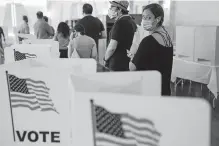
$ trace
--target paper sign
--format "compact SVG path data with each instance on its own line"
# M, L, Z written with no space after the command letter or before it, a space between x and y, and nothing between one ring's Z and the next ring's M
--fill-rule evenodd
M14 69L9 70L7 74L3 71L0 72L1 101L0 106L1 132L0 130L1 137L0 146L17 145L22 145L26 146L37 145L45 146L50 145L50 146L63 145L69 145L71 141L70 139L71 137L71 120L70 116L71 108L71 98L73 98L73 93L74 91L69 81L69 77L67 73L61 72L56 72L56 74L52 71L48 69L40 68L35 69L31 69L23 71L12 70Z

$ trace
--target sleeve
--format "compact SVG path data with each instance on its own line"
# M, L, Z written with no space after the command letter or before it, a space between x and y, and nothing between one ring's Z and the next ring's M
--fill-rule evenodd
M100 26L100 32L104 31L105 30L104 27L103 23L101 22L102 21L97 18L98 22L99 20Z
M137 29L135 33L134 34L134 35L131 48L130 47L130 51L132 54L136 54L137 51L140 43L139 41L140 37L139 34L139 30Z
M58 33L57 32L54 36L54 41L58 41L58 36L57 38Z
M97 49L95 41L93 40L92 54L92 59L93 57L96 61L98 57L97 54Z
M74 48L73 47L73 42L75 41L71 40L68 47L68 58L71 58L72 53Z
M111 37L113 40L120 41L124 35L123 32L123 28L125 26L121 24L123 23L119 22L114 24L115 25L112 31L112 37Z
M147 36L145 39L143 39L139 46L137 51L132 61L132 63L136 66L137 70L145 69L148 70L150 69L150 64L152 57L155 57L152 55L152 51L151 46L152 48L151 40L150 42Z
M51 35L53 35L53 32L51 26L49 24L45 23L45 28L47 32Z

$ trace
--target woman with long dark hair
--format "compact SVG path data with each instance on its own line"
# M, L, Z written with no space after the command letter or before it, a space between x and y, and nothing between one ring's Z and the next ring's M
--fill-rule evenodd
M59 46L60 58L68 58L68 47L70 39L69 40L70 35L70 31L69 26L64 22L60 22L62 23L59 23L56 34L55 33L54 40L59 42Z
M167 96L171 95L170 83L171 81L172 64L173 60L173 47L172 42L168 33L162 24L163 24L164 18L164 12L162 7L158 4L149 4L144 8L142 16L142 23L145 30L149 31L150 35L146 37L142 40L140 44L137 52L134 57L131 61L129 65L129 69L132 71L137 70L139 71L144 70L155 70L160 72L162 77L162 95Z

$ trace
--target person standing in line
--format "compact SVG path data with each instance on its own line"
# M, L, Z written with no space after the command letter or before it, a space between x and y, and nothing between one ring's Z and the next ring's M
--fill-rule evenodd
M149 4L144 8L142 16L143 26L145 30L149 31L150 35L146 36L141 42L137 51L137 52L134 57L131 61L129 65L130 70L133 71L138 70L136 71L154 70L158 71L161 73L162 81L162 95L165 96L170 96L171 94L171 90L170 86L171 80L172 67L173 59L173 45L170 37L163 25L164 17L164 12L162 7L158 4Z
M30 34L30 31L28 23L28 18L25 14L23 17L23 22L20 26L18 32L18 33L25 34ZM20 37L18 37L18 38L20 43L22 40L24 39Z
M92 16L93 9L92 5L91 5L87 3L83 5L83 15L84 17L76 23L83 25L85 29L85 34L90 37L94 39L96 43L97 49L98 47L98 40L101 38L106 38L106 35L103 23L97 18Z
M37 15L37 19L38 19L36 23L34 25L34 33L37 39L49 39L51 35L52 36L53 35L53 31L51 27L50 27L48 23L43 20L43 12L39 11L36 15Z
M68 53L68 57L71 58L74 51L78 51L77 52L81 59L82 58L92 58L96 60L97 60L97 49L96 44L94 39L86 35L85 30L85 28L80 24L76 24L75 28L74 26L75 34L75 38L72 38L74 39L70 41Z
M59 46L60 58L68 58L68 47L70 40L70 29L68 25L64 22L60 22L62 23L59 23L56 34L55 33L54 40L59 42Z
M106 51L104 60L105 62L105 66L109 68L112 71L128 71L129 69L129 63L130 59L127 55L127 51L129 51L131 47L135 31L136 31L137 27L137 26L132 18L128 13L129 11L127 10L130 3L126 0L122 0L124 1L114 1L110 2L111 6L109 10L108 15L110 19L115 19L115 22L109 34L109 44Z
M55 34L55 32L54 28L50 25L51 28L53 32L53 35L49 37L52 38L53 38ZM48 23L49 25L48 21L48 17L47 16L43 16L44 21Z
M0 46L3 50L2 37L4 39L4 43L6 39L5 40L5 35L3 30L1 26L0 28Z

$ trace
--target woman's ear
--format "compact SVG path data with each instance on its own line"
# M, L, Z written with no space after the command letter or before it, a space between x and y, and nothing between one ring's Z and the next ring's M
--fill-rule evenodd
M159 23L161 20L161 16L160 16L156 18L157 23Z

